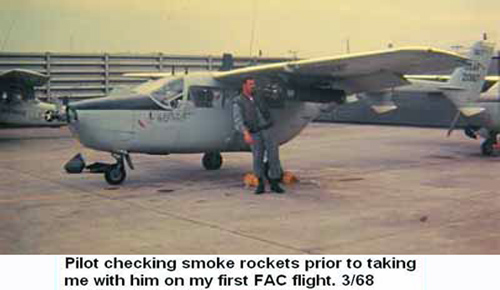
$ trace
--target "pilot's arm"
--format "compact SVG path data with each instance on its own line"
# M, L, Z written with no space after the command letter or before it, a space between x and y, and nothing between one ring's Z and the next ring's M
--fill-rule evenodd
M235 101L234 103L233 101L233 115L234 129L239 132L243 134L244 139L245 143L249 144L249 145L253 143L253 139L248 129L244 124L243 118L243 114L241 106Z

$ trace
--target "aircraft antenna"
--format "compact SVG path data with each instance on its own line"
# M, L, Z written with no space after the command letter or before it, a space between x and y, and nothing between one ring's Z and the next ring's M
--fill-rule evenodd
M10 37L10 35L15 24L16 18L14 17L8 30L2 42L2 46L0 51L4 51L6 45Z
M74 50L74 43L73 34L71 34L70 37L70 52L73 52Z
M251 30L250 50L249 55L252 56L253 44L254 42L256 18L257 10L257 0L254 0L253 3L252 23Z

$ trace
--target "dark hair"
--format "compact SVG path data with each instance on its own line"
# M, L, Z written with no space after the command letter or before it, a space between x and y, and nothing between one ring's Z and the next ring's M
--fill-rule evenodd
M255 78L251 76L247 76L242 80L242 84L244 84L249 80L255 80Z

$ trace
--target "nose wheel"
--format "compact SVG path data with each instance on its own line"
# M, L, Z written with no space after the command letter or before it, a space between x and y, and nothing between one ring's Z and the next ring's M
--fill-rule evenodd
M126 178L127 174L126 173L126 168L125 163L127 163L130 169L134 169L130 156L127 152L121 152L119 153L112 153L112 157L116 159L116 163L111 165L107 166L104 171L104 177L107 183L111 185L118 185L122 183Z
M112 165L104 172L104 176L107 183L111 185L118 185L122 183L126 178L126 172L124 164L117 163L117 164Z
M221 154L218 152L207 152L209 153L205 153L202 159L202 163L203 167L207 170L217 170L221 168L223 161Z
M117 153L112 153L112 157L116 159L116 163L113 164L98 162L88 165L86 165L84 159L79 153L66 163L65 168L66 172L71 174L90 173L97 173L104 174L104 177L107 183L111 185L117 185L121 184L125 180L127 176L126 169L126 164L130 169L134 169L130 156L127 152L121 152Z

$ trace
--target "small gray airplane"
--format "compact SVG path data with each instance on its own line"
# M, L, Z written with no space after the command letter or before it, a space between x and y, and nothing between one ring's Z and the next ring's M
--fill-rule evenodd
M64 166L68 173L104 173L105 180L110 184L120 184L126 179L126 164L133 170L130 153L139 153L163 155L178 153L204 153L202 163L206 170L218 170L223 162L221 152L251 151L249 147L233 129L232 110L233 99L239 94L242 80L247 77L254 77L257 81L258 91L270 106L275 125L272 129L280 144L287 142L299 134L305 126L319 115L322 109L347 102L349 95L365 92L377 91L409 84L404 75L430 73L454 68L466 64L468 59L455 53L427 47L411 47L379 51L261 65L219 72L203 72L180 76L169 76L142 84L127 90L123 89L104 98L71 103L57 116L67 121L71 130L84 146L97 150L109 152L116 160L115 164L97 163L87 165L79 153Z
M367 95L373 94L372 103L378 100L380 108L386 112L397 108L391 100L403 94L410 95L427 95L431 97L445 96L456 106L457 112L448 132L448 137L456 126L461 115L467 124L464 129L465 135L476 140L479 135L485 139L481 145L481 153L488 156L493 154L497 140L497 136L500 131L500 106L498 76L486 76L494 50L494 44L486 41L478 41L471 48L467 56L471 61L466 65L455 69L451 76L405 76L411 81L410 85L398 87L392 90L386 90L376 93L368 93Z
M482 46L477 45L472 48L469 57L478 59L477 63L460 69L453 75L445 88L445 94L454 104L458 110L448 132L449 136L462 115L467 125L464 130L465 135L473 139L477 139L478 135L485 139L481 144L481 151L484 156L492 156L498 143L497 136L500 131L500 101L499 97L500 87L498 82L492 87L485 92L481 93L488 67L493 53L494 45L490 43Z
M43 102L39 100L35 97L35 92L34 87L43 85L48 81L49 77L36 71L21 69L14 69L6 71L0 72L0 127L4 128L17 127L61 126L66 124L51 117L59 110L58 106L55 104Z

